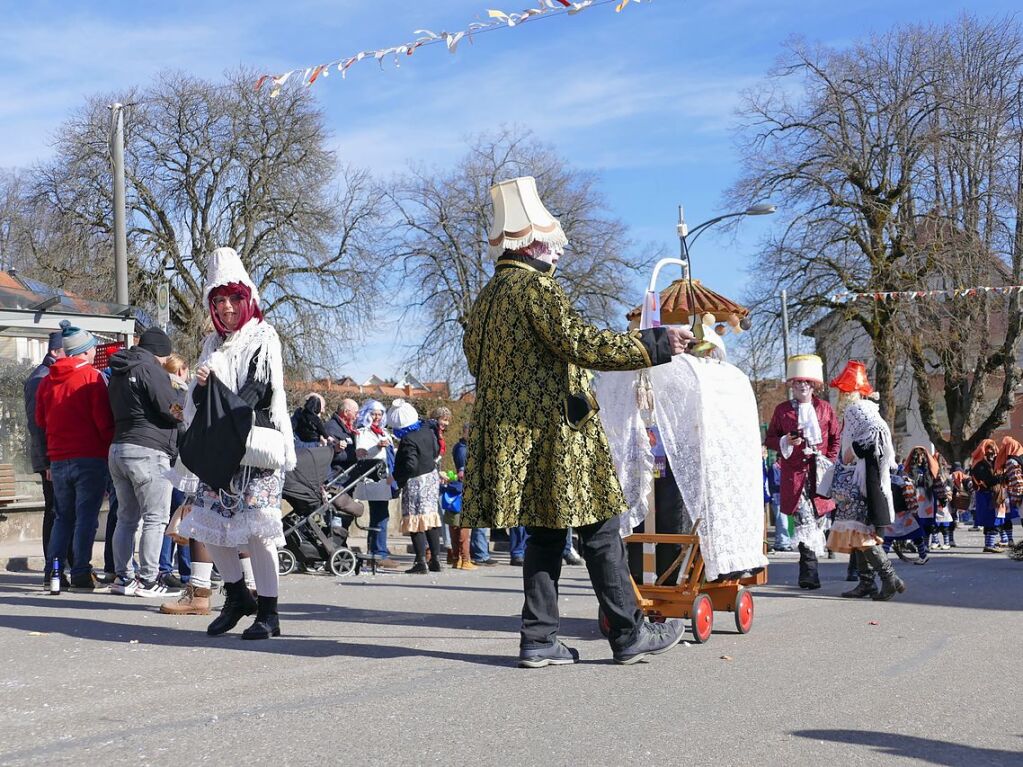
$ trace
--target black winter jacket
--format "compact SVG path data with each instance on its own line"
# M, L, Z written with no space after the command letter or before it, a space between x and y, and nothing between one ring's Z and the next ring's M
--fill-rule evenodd
M353 430L349 430L336 413L324 423L324 427L327 434L341 442L346 442L346 446L336 453L331 465L336 469L345 470L356 463L357 459L355 443L356 444L357 433Z
M30 449L30 458L33 471L40 473L46 471L50 465L47 456L47 447L45 431L36 422L36 396L40 383L49 373L50 366L55 362L55 358L48 353L42 363L34 369L24 384L24 402L27 419Z
M115 421L114 443L127 443L162 451L172 458L177 452L177 436L180 419L175 416L173 406L180 402L180 397L173 389L169 375L152 353L138 346L115 353L110 360L111 374L108 389L111 407Z
M403 488L409 479L427 474L437 469L437 459L439 455L439 446L436 433L426 424L421 421L421 427L417 430L407 434L400 440L396 454L393 476L397 484Z

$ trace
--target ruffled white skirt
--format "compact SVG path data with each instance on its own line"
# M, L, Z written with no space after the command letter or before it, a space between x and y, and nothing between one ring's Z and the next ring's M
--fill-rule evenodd
M284 479L283 471L261 470L243 467L235 477L233 485L243 489L237 495L219 492L200 481L191 512L180 522L179 534L211 545L227 547L246 546L253 537L266 544L281 546L285 544L281 519L281 496Z

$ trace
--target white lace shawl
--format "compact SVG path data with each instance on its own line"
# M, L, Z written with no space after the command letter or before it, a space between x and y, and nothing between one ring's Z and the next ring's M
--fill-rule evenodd
M844 461L844 453L852 448L852 444L871 445L878 462L882 478L881 489L889 506L889 511L894 518L894 506L890 481L885 481L886 475L898 468L894 447L889 427L880 414L878 405L870 400L861 399L851 403L846 407L844 412L840 459ZM854 472L854 480L861 493L867 494L865 463L864 459L857 457Z
M763 552L763 479L758 412L750 381L738 368L726 363L679 354L669 363L651 368L648 372L653 389L656 422L690 519L703 519L698 531L708 580L720 575L768 565ZM630 523L646 510L652 479L652 459L647 435L635 394L637 373L602 373L594 386L615 464L630 510Z
M292 470L296 464L293 434L284 385L282 348L279 337L272 325L265 321L250 320L239 330L222 339L218 333L212 333L205 339L197 366L207 365L230 390L237 393L247 378L251 361L256 357L255 380L262 383L269 383L271 390L270 417L272 424L281 431L285 439L285 470ZM185 414L185 425L190 424L195 412L192 394L197 382L193 379L186 401Z

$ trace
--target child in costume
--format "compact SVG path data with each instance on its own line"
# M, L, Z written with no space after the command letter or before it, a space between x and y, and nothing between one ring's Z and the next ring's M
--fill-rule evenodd
M984 553L1001 553L1004 549L999 540L1000 530L1005 520L1006 511L1005 506L1004 475L997 472L995 468L998 452L997 444L992 439L984 439L973 453L970 473L974 489L974 522L984 530Z
M919 508L916 485L910 475L907 461L893 479L893 484L901 486L903 505L896 504L895 521L884 529L884 550L887 554L894 548L901 558L905 559L904 554L910 547L906 544L911 544L918 554L915 564L926 564L929 559L928 535L917 519L917 512Z
M941 470L940 456L930 453L925 447L917 446L910 451L905 464L905 472L908 479L912 482L916 508L915 514L929 547L948 548L948 526L953 521L948 509L950 493L945 473Z
M1000 538L1000 543L1003 547L1008 548L1014 546L1013 531L1013 519L1020 519L1020 507L1023 502L1023 445L1010 436L1004 436L995 463L995 473L1004 474L1005 480L1004 486L1008 500L1008 504L1002 525L999 530Z

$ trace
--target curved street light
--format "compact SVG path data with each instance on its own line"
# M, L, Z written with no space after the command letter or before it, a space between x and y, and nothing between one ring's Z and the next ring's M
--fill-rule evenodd
M689 246L694 243L702 233L712 226L724 220L737 217L768 215L773 214L777 209L775 205L765 202L750 205L747 209L717 216L701 223L689 231L684 219L683 207L679 205L679 221L677 229L680 240L680 255L685 267L685 278L687 282L690 307L694 313L691 327L699 340L703 342L703 325L695 313L695 293L692 282L692 272Z

